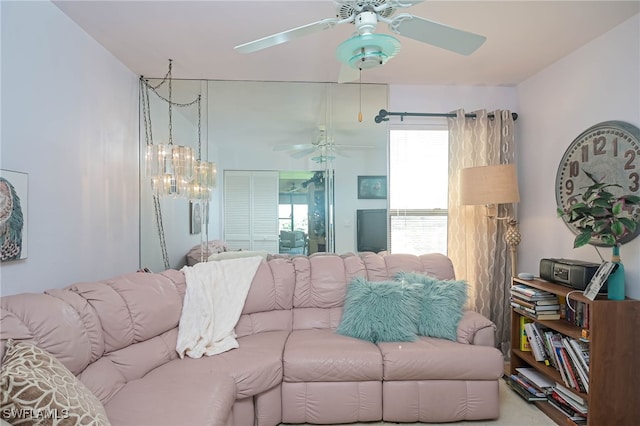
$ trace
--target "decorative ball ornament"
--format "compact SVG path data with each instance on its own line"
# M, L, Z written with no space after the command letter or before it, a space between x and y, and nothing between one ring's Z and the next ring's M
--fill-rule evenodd
M507 224L507 229L505 233L504 238L506 242L509 246L518 246L521 241L521 235L517 226L517 220L510 219Z
M585 130L571 143L562 158L558 167L555 186L555 191L557 206L565 211L569 206L581 201L580 196L587 188L595 183L616 184L621 187L611 187L610 191L616 195L630 194L640 196L640 129L632 124L620 121L605 121L597 124ZM628 216L636 221L640 220L640 206L626 206ZM640 225L635 232L626 235L620 240L621 245L628 242L640 234ZM563 220L567 226L577 236L581 232L563 216ZM599 239L592 239L589 244L596 245L604 245Z

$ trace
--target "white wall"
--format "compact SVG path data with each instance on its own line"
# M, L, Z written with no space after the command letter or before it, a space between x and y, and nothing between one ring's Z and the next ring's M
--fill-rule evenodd
M2 113L1 168L29 173L28 259L3 263L0 267L0 290L3 295L24 292L37 292L78 282L110 278L115 275L136 270L139 262L137 77L51 3L47 2L2 2Z
M602 121L613 120L625 121L640 127L640 14L639 14L545 69L518 86L519 111L521 115L518 126L520 191L521 191L520 215L522 242L519 248L518 270L538 273L540 258L564 258L600 262L592 245L573 250L574 236L557 216L554 188L557 167L567 147L585 129ZM621 255L626 271L626 287L628 297L640 299L640 237L621 247ZM600 250L606 259L610 258L610 249Z
M448 113L459 109L463 109L469 112L479 109L484 109L491 111L498 109L507 109L517 112L517 104L516 91L514 87L492 86L428 86L392 85L390 88L389 111L398 112ZM406 117L404 123L409 125L424 120L418 117ZM401 124L399 117L391 117L390 123Z

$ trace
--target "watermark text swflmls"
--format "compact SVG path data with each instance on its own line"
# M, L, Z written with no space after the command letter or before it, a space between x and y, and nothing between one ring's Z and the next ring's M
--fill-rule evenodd
M44 408L40 409L36 408L4 408L2 411L2 418L7 419L13 419L54 420L60 420L69 418L69 409L54 409Z

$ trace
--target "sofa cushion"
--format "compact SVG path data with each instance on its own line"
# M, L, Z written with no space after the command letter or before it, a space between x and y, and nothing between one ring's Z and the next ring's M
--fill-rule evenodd
M154 369L178 357L175 349L177 337L177 327L143 342L136 343L119 350L106 354L96 362L91 364L77 377L105 404L128 382L142 377Z
M157 368L143 378L128 382L105 406L109 418L114 425L129 425L133 426L148 425L166 426L185 425L227 425L235 399L236 392L234 380L223 371L201 368L195 371L186 371L180 368ZM176 366L185 360L178 360L178 363L168 364L162 367Z
M283 365L284 382L336 382L382 380L382 357L379 349L371 342L340 335L331 330L296 330L292 331L287 341L284 353Z
M371 253L365 253L360 255L363 264L366 270L366 275L369 280L374 281L380 281L390 279L400 272L411 272L424 273L439 279L455 279L453 265L450 259L444 255L439 253L431 253L418 256L407 254L392 254L383 256Z
M105 352L111 352L154 337L177 326L180 318L186 284L183 272L168 270L158 274L135 272L100 282L74 284L68 288L87 300L96 312L103 330Z
M0 346L4 346L6 339L12 338L16 340L29 341L51 354L74 374L78 374L88 365L102 356L104 349L104 339L99 317L85 299L67 289L58 289L45 293L26 293L0 297L0 336L2 340Z
M291 259L295 269L296 278L293 304L293 308L330 308L339 307L343 305L348 283L357 276L364 276L365 272L361 259L355 255L344 258L336 254L322 253L316 253L309 256L296 256Z
M342 318L336 332L343 335L370 341L374 343L381 341L412 341L416 339L418 330L417 325L418 314L421 304L421 296L424 285L420 284L408 284L391 281L370 282L362 277L356 277L348 286Z
M276 386L282 381L282 358L285 344L289 331L273 331L246 336L238 339L239 347L230 351L212 356L206 356L196 359L187 357L174 360L162 366L158 367L158 371L169 369L182 371L186 374L196 374L200 371L213 371L224 372L234 379L236 386L236 398L241 399L259 394Z
M425 337L419 337L417 341L400 343L382 342L377 344L382 354L384 365L384 380L498 380L502 375L504 371L502 352L493 347L470 345L437 338Z
M60 424L77 425L109 425L104 408L100 402L65 366L48 352L28 342L15 342L9 339L0 374L2 417L10 421L23 420L20 414L29 412L47 419L60 419Z
M420 307L417 326L419 334L424 336L445 338L453 341L457 341L457 327L463 315L463 309L468 297L467 293L468 285L466 281L448 280L442 280L422 274L401 272L395 275L397 279L405 283L421 283Z

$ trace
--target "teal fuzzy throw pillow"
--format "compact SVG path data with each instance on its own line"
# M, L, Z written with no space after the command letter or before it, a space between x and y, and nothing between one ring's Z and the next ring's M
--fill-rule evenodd
M468 285L466 281L450 280L439 280L421 273L397 273L395 279L403 283L421 283L421 306L419 311L417 327L419 335L448 339L453 341L457 341L457 327L463 315L463 309L468 297Z
M336 331L339 334L373 342L390 342L413 341L417 339L417 324L422 286L413 284L403 284L397 281L377 282L370 282L362 277L356 277L348 286L341 321Z

